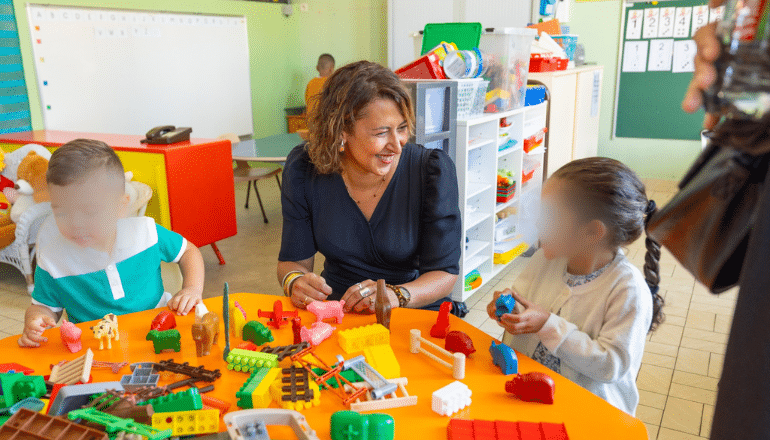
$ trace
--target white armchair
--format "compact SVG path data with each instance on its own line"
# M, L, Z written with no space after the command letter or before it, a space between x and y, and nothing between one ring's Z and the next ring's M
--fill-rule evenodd
M28 292L31 293L34 287L32 263L36 252L35 242L42 223L51 212L50 203L46 202L33 205L24 212L16 224L15 241L4 248L0 249L0 263L7 263L19 269L26 278ZM50 158L51 153L42 146L34 144L28 144L12 152L4 154L6 167L1 174L13 181L17 180L16 172L20 162L31 150L46 158Z

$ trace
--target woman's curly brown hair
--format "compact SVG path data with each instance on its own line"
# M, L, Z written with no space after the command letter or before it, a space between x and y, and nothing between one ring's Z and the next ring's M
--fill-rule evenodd
M308 152L311 160L317 171L321 174L339 173L342 171L340 145L343 132L352 133L356 121L361 118L363 109L372 102L378 99L389 99L396 103L407 122L410 135L414 130L414 113L409 93L397 75L390 70L378 64L366 61L358 61L342 67L334 72L326 81L318 98L317 109L308 122L310 137L308 144Z

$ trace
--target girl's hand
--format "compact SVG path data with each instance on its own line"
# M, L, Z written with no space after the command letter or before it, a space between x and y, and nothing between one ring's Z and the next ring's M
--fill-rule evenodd
M37 316L27 320L24 330L18 341L19 346L24 347L39 347L41 343L47 342L48 338L42 336L43 331L56 326L56 322L48 316L42 315Z
M544 308L527 300L515 292L509 291L517 302L517 306L520 304L524 309L521 313L507 314L502 316L498 323L513 335L533 333L540 331L551 314Z
M291 287L290 297L295 307L305 309L308 304L313 301L325 301L332 292L331 288L326 282L324 278L312 272L308 272L296 279L293 283Z
M190 287L183 288L168 301L168 307L179 315L185 315L191 311L196 305L202 301L202 293L197 290Z
M496 302L498 298L502 295L506 294L513 295L513 291L509 288L502 291L495 291L492 301L488 304L487 309L488 314L490 318L496 321L500 321L499 320L496 314Z

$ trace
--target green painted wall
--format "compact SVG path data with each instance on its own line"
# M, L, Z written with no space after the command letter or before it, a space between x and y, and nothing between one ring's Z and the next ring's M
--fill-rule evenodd
M644 139L612 139L618 56L618 48L621 24L622 5L620 1L611 1L584 2L578 3L573 1L570 13L570 32L579 35L579 40L586 47L586 60L604 66L604 76L601 107L599 145L599 154L617 159L627 164L644 178L680 179L701 150L700 141L692 141Z
M284 107L304 105L304 89L307 81L317 74L315 67L318 55L327 51L336 57L337 67L362 58L387 65L387 0L305 0L307 11L300 11L299 1L294 6L294 14L287 18L281 12L281 5L233 0L47 0L39 3L79 6L213 14L242 15L247 17L250 45L252 98L254 121L254 137L261 137L286 132ZM34 70L26 10L27 1L14 0L26 79L28 85L33 129L43 129L43 124Z

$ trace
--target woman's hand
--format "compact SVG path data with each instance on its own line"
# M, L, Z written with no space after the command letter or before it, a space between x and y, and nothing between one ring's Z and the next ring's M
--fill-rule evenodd
M540 331L550 316L550 312L544 308L527 300L511 289L507 289L502 292L495 292L494 300L488 305L487 311L493 319L497 320L499 325L504 328L512 335L534 333ZM511 314L505 314L498 320L494 312L495 311L494 304L497 298L504 293L511 294L516 301L516 312Z
M296 279L291 286L291 294L290 298L295 307L305 309L310 302L317 301L325 301L332 292L331 288L326 282L324 278L312 272L308 272Z
M695 70L690 84L688 90L682 103L682 107L686 112L691 113L695 112L702 106L703 102L702 93L714 84L716 80L717 74L714 64L720 54L721 48L716 36L716 29L717 23L712 23L698 30L693 38L697 45L697 53L695 57ZM705 129L710 129L714 127L720 119L720 115L710 113L705 116L703 125ZM726 0L711 0L709 5L712 9L723 4Z
M346 292L341 299L345 301L344 310L346 314L351 312L365 314L371 314L375 313L376 281L370 280L365 280L348 288ZM393 309L399 306L398 299L394 292L390 289L386 289L386 293Z

